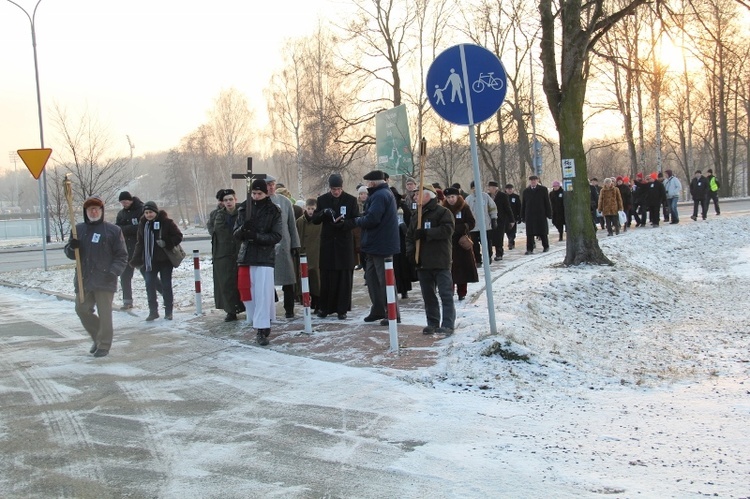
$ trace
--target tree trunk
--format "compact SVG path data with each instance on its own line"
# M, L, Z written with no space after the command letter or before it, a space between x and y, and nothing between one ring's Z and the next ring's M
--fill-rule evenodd
M560 144L561 159L573 159L575 163L575 177L573 181L573 189L565 198L565 209L567 233L566 254L563 264L567 266L585 263L600 265L612 265L611 261L604 255L599 246L590 208L590 188L588 180L586 157L583 145L583 105L586 83L583 77L579 75L569 82L568 90L562 97L561 102L558 128Z

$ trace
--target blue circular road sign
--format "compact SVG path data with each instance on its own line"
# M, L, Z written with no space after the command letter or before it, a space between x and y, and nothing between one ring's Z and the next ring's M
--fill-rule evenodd
M494 115L500 107L505 98L507 90L507 76L501 61L494 53L480 46L472 44L460 44L445 50L433 61L427 73L426 88L429 100L434 110L444 119L457 125L471 125L485 121Z

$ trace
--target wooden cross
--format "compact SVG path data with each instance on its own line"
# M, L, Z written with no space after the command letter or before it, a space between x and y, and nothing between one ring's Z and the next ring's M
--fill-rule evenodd
M252 157L247 157L247 172L244 174L232 174L231 177L233 179L244 179L246 182L246 189L247 199L251 198L251 189L253 181L257 179L265 179L267 176L267 174L253 174Z

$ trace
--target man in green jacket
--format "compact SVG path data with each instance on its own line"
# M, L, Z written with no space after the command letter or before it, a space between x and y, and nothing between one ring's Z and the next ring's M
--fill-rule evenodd
M449 335L453 333L456 313L453 298L453 285L451 273L452 251L452 237L455 225L452 213L437 202L435 189L427 184L424 188L421 199L416 199L422 211L421 226L418 226L418 216L414 213L406 237L406 252L409 259L416 262L417 271L427 319L427 325L423 330L424 335L435 333ZM437 294L439 294L442 305L442 324L439 304Z

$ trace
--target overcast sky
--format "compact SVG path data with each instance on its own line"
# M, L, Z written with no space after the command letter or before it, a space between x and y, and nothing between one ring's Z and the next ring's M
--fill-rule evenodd
M250 2L238 0L217 0L200 2L192 0L133 0L122 3L103 2L99 0L43 0L39 5L36 17L37 47L45 133L45 146L54 148L54 132L51 122L53 104L58 103L74 115L85 107L105 125L123 154L130 153L126 135L130 136L135 146L135 154L168 149L206 120L206 114L222 89L235 87L247 95L258 114L265 115L262 91L279 62L278 51L285 38L309 35L320 18L342 8L338 0L276 0L269 2ZM23 148L40 147L30 23L21 10L6 0L0 0L0 170L13 166L8 153ZM37 0L14 0L31 13Z

